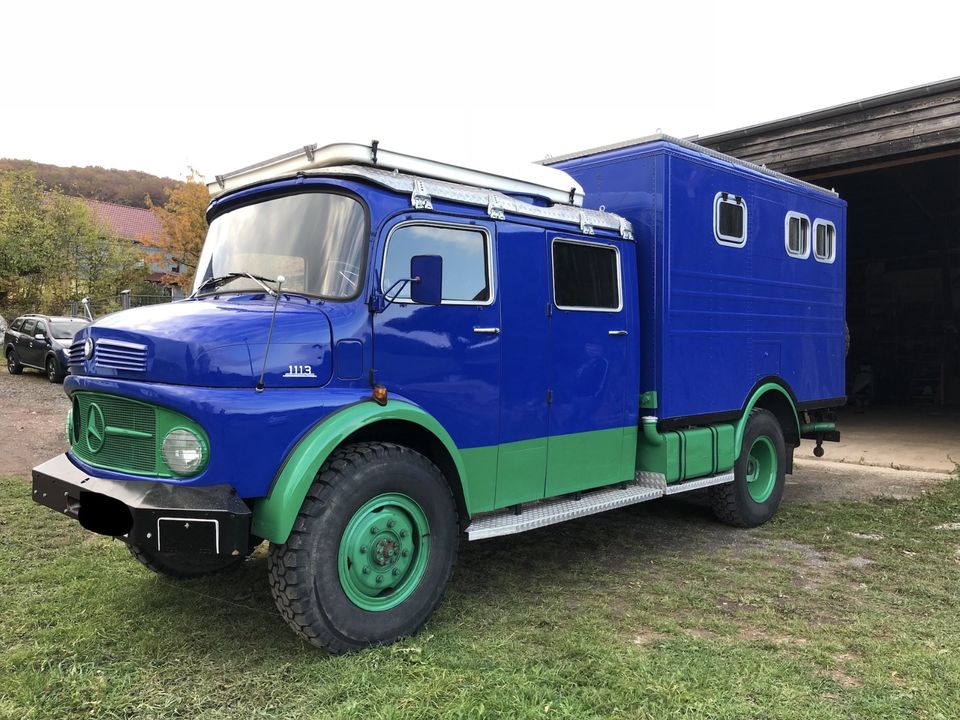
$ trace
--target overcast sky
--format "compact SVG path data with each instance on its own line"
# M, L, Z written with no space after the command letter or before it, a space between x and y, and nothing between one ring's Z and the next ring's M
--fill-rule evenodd
M366 2L359 0L302 3L272 2L31 2L4 3L0 62L0 156L66 165L100 165L182 178L190 165L208 177L313 142L381 140L383 147L443 158L526 161L662 131L678 136L705 135L960 75L957 35L960 6L954 3L745 2L521 2Z

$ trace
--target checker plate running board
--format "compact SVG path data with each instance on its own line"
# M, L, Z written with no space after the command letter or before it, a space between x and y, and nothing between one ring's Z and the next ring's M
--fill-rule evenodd
M646 484L630 483L583 493L579 500L570 495L542 501L524 508L520 514L516 514L512 508L505 509L478 517L466 529L467 538L471 541L519 533L577 518L684 492L734 481L733 471L667 486L651 487Z

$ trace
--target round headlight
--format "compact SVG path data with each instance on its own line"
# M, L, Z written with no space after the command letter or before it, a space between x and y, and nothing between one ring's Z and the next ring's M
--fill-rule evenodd
M195 433L182 428L178 428L171 431L164 439L162 445L162 457L167 466L175 473L181 475L188 475L197 472L204 463L204 447L202 441Z
M87 337L84 343L84 357L88 360L92 359L94 352L94 341L91 337Z
M67 442L72 446L74 442L73 425L73 409L71 408L68 412L66 418L65 433Z

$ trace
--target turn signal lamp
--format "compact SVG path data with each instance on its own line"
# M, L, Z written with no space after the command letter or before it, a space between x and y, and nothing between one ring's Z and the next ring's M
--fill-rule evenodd
M387 388L383 385L373 385L373 400L382 406L387 404L388 397Z

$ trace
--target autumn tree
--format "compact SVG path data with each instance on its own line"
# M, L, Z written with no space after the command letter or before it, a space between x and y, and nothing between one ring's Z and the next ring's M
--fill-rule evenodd
M205 213L210 197L202 176L191 168L187 181L170 190L168 201L162 205L156 205L148 197L147 204L156 217L161 227L160 237L155 239L144 239L144 244L159 248L170 255L181 268L180 274L166 277L166 281L175 283L188 292L192 285L207 229Z
M82 200L65 196L57 190L45 187L31 172L0 172L0 305L5 315L15 315L26 311L62 313L68 304L86 296L101 300L105 309L113 309L120 291L129 287L140 287L146 281L146 271L133 243L113 237L97 225L90 210Z

